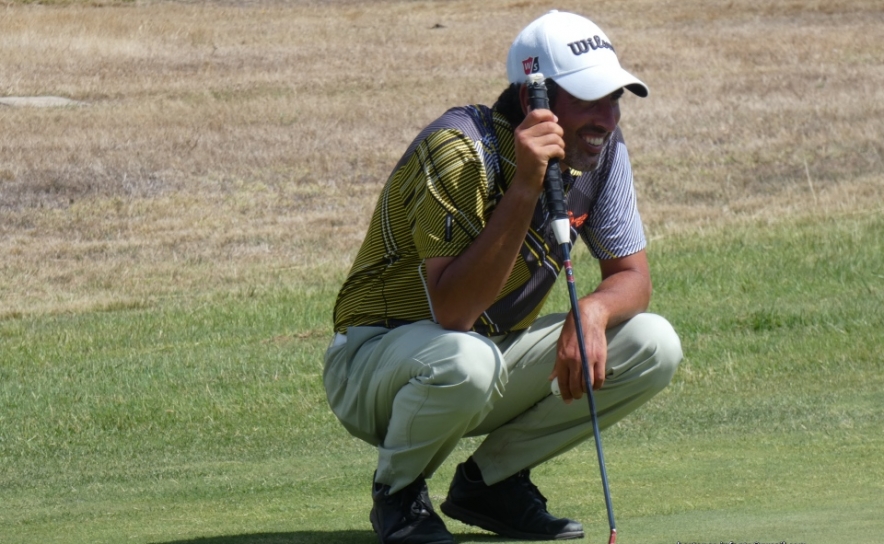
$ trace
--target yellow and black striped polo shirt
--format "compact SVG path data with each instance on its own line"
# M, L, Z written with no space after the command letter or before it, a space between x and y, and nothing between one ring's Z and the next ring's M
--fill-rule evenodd
M372 325L389 327L434 318L426 285L425 259L433 257L455 257L464 251L483 229L515 174L513 128L503 116L484 106L468 106L449 110L420 133L395 167L379 197L367 234L334 306L335 332L346 333L347 327ZM579 234L597 259L627 256L644 248L646 243L636 205L629 160L619 128L607 145L597 169L589 173L564 172L568 208L572 215L572 241ZM562 267L562 257L541 197L513 271L493 304L479 318L472 329L487 336L526 329L537 317Z

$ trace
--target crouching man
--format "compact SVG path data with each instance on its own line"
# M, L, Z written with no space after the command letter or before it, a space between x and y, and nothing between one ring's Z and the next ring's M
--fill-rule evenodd
M458 466L441 511L449 517L516 539L541 540L580 538L584 533L581 523L550 514L546 499L529 479L529 470L593 437L588 403L575 401L586 395L574 323L570 314L540 315L542 307L564 264L544 206L543 179L549 160L560 159L574 242L579 237L599 263L602 281L578 301L600 428L609 427L667 387L682 356L679 338L665 318L647 313L651 284L642 224L637 210L630 164L619 122L621 97L627 92L644 98L648 87L621 67L609 39L593 22L574 14L552 11L529 24L512 43L507 60L508 85L492 108L474 105L450 109L419 133L394 169L380 195L366 236L334 308L335 336L325 356L324 381L331 409L350 433L377 447L370 520L382 544L447 544L455 541L429 500L426 482L465 436L485 436L480 446ZM545 74L551 109L529 111L525 81L536 71ZM558 379L562 398L550 394L551 379Z

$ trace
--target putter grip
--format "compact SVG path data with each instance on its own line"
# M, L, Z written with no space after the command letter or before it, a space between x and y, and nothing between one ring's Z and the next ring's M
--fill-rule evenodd
M544 190L550 218L554 220L563 219L568 217L561 173L558 159L554 158L549 161L544 180ZM531 78L527 84L530 109L549 109L549 100L544 80L541 74L537 74L536 77Z

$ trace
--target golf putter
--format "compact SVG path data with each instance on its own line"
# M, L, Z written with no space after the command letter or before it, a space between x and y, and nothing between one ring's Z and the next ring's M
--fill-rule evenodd
M556 239L563 253L564 266L569 294L572 314L576 325L576 332L581 359L584 384L587 395L605 500L610 531L609 544L615 544L617 535L609 486L596 411L579 311L577 291L570 256L571 239L570 222L565 203L563 184L558 159L550 159L544 180L544 190L547 207ZM536 73L529 76L527 84L530 109L549 109L549 102L543 74Z

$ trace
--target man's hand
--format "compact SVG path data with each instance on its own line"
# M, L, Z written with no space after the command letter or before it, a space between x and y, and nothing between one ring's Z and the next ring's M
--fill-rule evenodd
M563 159L565 154L563 135L563 129L558 124L558 118L549 110L541 109L529 112L523 121L514 131L514 139L516 162L516 173L511 187L526 188L534 192L538 198L543 189L543 181L549 161L554 158Z
M594 292L578 301L588 366L590 370L590 382L594 390L601 388L605 380L607 353L606 330L626 321L637 314L647 310L651 292L651 282L646 253L642 250L632 255L599 261L602 280ZM573 399L579 399L585 391L581 359L573 315L569 313L559 338L557 348L557 356L553 372L548 379L558 378L562 398L567 404Z
M573 314L569 313L564 324L557 346L557 355L554 370L549 379L557 377L563 401L569 404L572 399L580 399L585 391L582 362ZM605 334L607 319L599 308L585 298L581 306L581 319L587 362L590 372L590 382L594 390L600 389L604 382L607 356L607 342Z

